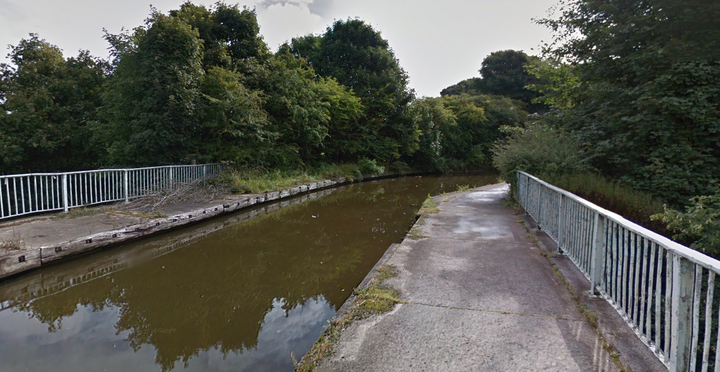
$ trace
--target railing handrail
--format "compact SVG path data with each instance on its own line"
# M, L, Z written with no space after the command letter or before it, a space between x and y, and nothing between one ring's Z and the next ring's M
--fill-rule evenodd
M720 260L715 259L689 247L683 245L631 221L618 214L603 208L570 192L548 183L534 176L522 171L517 172L530 178L546 187L551 189L601 214L605 217L617 223L639 235L657 243L676 254L685 258L695 263L720 272Z
M135 168L113 168L63 172L52 172L0 175L0 219L11 218L24 215L61 210L67 211L71 208L86 206L132 199L169 189L174 189L181 185L215 175L223 171L225 167L222 163L209 163L205 164L169 165Z
M145 170L151 169L172 168L190 167L207 166L222 165L222 163L205 163L203 164L195 164L173 165L168 165L147 167L125 168L109 168L85 170L61 172L52 172L30 173L0 175L0 178L35 176L53 176L67 174L73 174L92 173L112 171L122 171Z
M517 171L516 198L542 229L557 243L559 252L566 255L590 281L590 291L608 300L638 336L652 350L671 372L694 370L706 371L712 362L716 371L720 371L720 321L720 295L720 281L715 280L720 274L720 261L669 239L569 192L524 172Z

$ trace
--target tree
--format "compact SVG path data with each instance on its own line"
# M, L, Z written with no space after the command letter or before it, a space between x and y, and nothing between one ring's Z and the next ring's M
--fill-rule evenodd
M109 148L109 162L118 165L148 165L175 164L192 160L196 149L199 129L197 124L198 104L200 97L200 86L204 73L202 66L202 45L197 32L181 20L153 11L145 26L137 28L133 34L124 37L110 35L106 38L116 51L115 71L110 81L105 99L107 125L98 128L98 134L104 138Z
M441 90L441 96L447 96L464 94L475 95L482 94L504 96L524 103L528 111L533 113L546 110L547 106L534 100L540 95L527 87L540 83L537 77L528 71L528 66L539 61L537 57L529 56L521 51L511 50L495 51L487 56L482 62L480 72L482 78L470 78Z
M400 66L387 41L369 25L360 20L339 20L326 30L318 44L316 37L311 36L293 40L290 50L300 56L306 58L320 76L333 78L354 92L360 99L364 108L364 116L359 125L353 128L347 128L362 145L363 152L357 155L377 158L384 162L390 162L411 154L417 149L418 132L411 119L409 106L415 95L408 87L408 76Z
M483 90L482 84L484 79L475 77L475 78L466 79L458 83L445 88L440 92L441 96L446 97L446 96L457 95L465 94L474 95L482 94Z
M202 5L196 5L186 1L178 10L170 11L170 16L179 18L197 31L204 48L203 64L206 71L215 66L230 69L240 69L244 60L251 59L263 59L268 57L269 53L267 46L259 32L259 25L257 21L255 11L244 8L240 10L237 5L228 5L222 2L217 2L213 8L209 9Z
M707 195L716 193L720 171L720 93L716 83L720 74L720 28L715 25L720 13L720 4L707 0L692 0L684 2L665 0L621 0L610 3L599 0L577 0L565 3L559 18L539 21L557 31L557 39L545 50L553 59L570 64L579 81L572 94L573 105L568 128L580 134L591 150L595 165L606 174L626 181L637 188L648 191L672 203L683 203L694 195Z
M97 155L90 143L91 133L87 125L97 120L97 111L101 103L100 92L106 77L108 66L105 62L93 57L86 51L81 51L77 56L65 60L60 49L39 38L37 34L31 34L29 39L24 39L16 46L12 47L9 57L12 64L0 64L0 171L9 173L75 170L97 166Z
M195 157L201 161L216 161L220 160L233 161L238 164L254 164L257 153L257 149L269 142L272 136L268 133L269 119L263 108L264 102L262 92L251 90L240 83L241 77L239 73L219 67L212 67L203 77L200 87L201 96L197 123L199 129L197 134L199 146Z
M531 57L521 51L511 50L493 52L483 60L481 69L479 71L483 79L483 92L487 94L501 95L524 102L529 105L532 105L532 100L538 95L525 87L536 82L536 78L526 71L526 66L537 57Z

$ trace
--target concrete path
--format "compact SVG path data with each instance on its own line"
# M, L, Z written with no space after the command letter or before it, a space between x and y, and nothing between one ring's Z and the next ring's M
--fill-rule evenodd
M386 280L386 284L399 290L405 303L397 305L391 312L354 323L343 332L333 354L316 371L617 371L616 367L563 282L518 219L513 210L501 203L508 191L507 185L502 184L434 198L440 202L440 213L427 215L425 224L418 228L427 238L416 240L407 239L387 255L384 264L397 266L399 276Z

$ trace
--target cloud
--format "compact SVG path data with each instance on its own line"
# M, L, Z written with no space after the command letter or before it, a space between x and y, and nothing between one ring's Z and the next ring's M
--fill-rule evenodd
M332 9L333 1L335 0L264 0L257 4L261 8L267 9L274 6L294 6L303 9L308 9L310 13L318 16L323 17Z
M330 13L333 7L333 0L315 0L307 4L307 5L312 14L316 14L323 17Z

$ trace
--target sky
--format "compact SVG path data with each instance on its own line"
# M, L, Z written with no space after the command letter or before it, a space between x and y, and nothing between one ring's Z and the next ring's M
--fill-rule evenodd
M337 19L358 18L370 24L387 39L401 65L408 73L411 86L418 96L436 97L443 88L468 78L478 77L482 60L493 51L511 49L520 50L536 56L543 41L550 41L552 35L548 29L534 23L531 19L547 17L549 9L559 0L249 0L237 1L225 0L226 4L237 4L256 9L260 31L271 50L294 37L309 34L320 34ZM151 5L163 13L178 8L185 0L0 0L0 62L8 62L6 45L16 45L30 33L37 33L40 38L62 49L66 57L73 56L83 49L98 57L108 58L108 44L103 38L103 28L113 34L142 25L149 14ZM210 6L217 0L192 0L193 3Z

